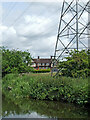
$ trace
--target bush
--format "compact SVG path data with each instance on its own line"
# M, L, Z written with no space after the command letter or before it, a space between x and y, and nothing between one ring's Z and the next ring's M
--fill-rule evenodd
M22 75L16 75L10 74L5 76L2 81L3 94L4 94L10 98L15 98L13 99L20 98L29 97L34 99L49 100L56 100L60 101L61 100L70 102L82 105L84 105L88 103L88 79L90 78L79 78L63 77L53 78L48 74L41 74L33 73L35 74L26 75L20 76ZM10 87L10 91L9 89Z
M36 73L44 73L52 71L49 69L41 69L37 70L35 69L31 72Z
M66 61L59 62L58 66L61 70L61 74L64 76L71 77L88 77L90 75L89 62L89 58L88 60L89 56L89 51L81 50L83 51L79 51L73 50L75 51L71 51L70 56L71 57L65 57L66 59Z
M10 50L3 47L0 49L0 50L2 53L2 76L3 76L10 73L23 73L30 72L32 68L31 67L31 56L29 52L27 51L22 51L24 52L17 50L14 49Z

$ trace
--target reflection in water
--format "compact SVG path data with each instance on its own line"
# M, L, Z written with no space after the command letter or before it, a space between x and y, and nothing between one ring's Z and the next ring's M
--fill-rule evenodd
M88 118L88 113L87 109L80 108L73 106L75 105L60 102L54 101L47 101L33 100L27 99L19 100L21 99L17 100L16 99L13 103L11 100L7 99L4 96L3 99L3 106L2 104L3 108L2 107L3 111L3 117L8 117L13 118L11 117L28 118Z

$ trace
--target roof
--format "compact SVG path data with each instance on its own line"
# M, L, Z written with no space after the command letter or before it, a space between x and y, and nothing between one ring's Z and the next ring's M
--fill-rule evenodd
M33 62L36 63L51 63L51 59L33 59Z

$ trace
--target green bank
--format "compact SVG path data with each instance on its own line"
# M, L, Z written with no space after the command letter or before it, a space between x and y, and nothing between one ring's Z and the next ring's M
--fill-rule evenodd
M19 74L7 74L4 78L3 76L2 85L2 92L4 96L6 96L11 99L14 100L17 98L18 99L24 98L33 99L47 100L56 101L62 101L72 103L78 104L82 106L87 105L88 103L88 91L89 93L88 86L88 80L90 77L85 78L75 78L60 76L62 77L52 78L49 73L31 73L29 74L23 74L25 75Z

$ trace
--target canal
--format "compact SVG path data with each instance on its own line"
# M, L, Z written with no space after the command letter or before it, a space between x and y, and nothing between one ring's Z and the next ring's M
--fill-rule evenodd
M2 100L3 98L2 107L2 117L5 118L56 118L54 119L63 118L89 118L88 113L88 109L86 108L76 106L70 103L66 103L54 101L45 101L47 100L43 101L39 100L23 99L24 100L20 99L16 99L13 103L12 99L10 99L3 97Z

